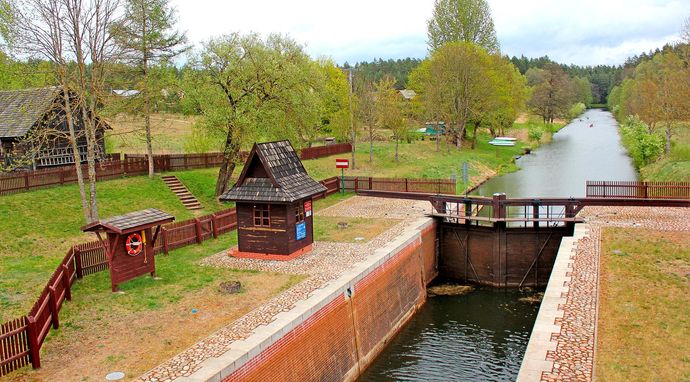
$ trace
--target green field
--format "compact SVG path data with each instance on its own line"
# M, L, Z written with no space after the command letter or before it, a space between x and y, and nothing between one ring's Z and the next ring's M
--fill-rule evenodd
M73 244L94 240L93 236L82 233L80 227L84 224L77 185L68 185L3 196L0 197L0 321L26 313L56 267ZM399 163L394 162L394 143L376 142L373 151L373 162L369 163L369 143L362 143L356 147L357 168L347 170L345 175L362 176L427 178L447 178L454 174L461 179L462 162L467 161L470 166L470 185L499 172L507 172L516 169L513 158L522 152L523 143L519 142L516 147L503 147L497 150L488 144L489 136L480 134L475 151L463 146L462 151L452 147L448 150L443 142L437 152L435 142L427 140L401 144L399 148ZM166 186L158 175L152 179L142 176L124 178L97 183L100 216L107 217L146 208L158 208L175 216L178 221L188 219L200 214L211 213L230 206L219 203L213 194L218 168L173 172L201 202L205 209L196 213L189 212ZM319 179L340 175L334 164L334 156L303 162L312 177ZM457 190L462 191L465 186L460 181ZM241 168L237 168L233 177L239 176ZM336 157L350 157L349 152Z
M597 338L596 378L603 381L690 381L690 343L687 338L690 325L690 246L686 232L666 232L635 228L608 228L603 231L601 262L601 284Z

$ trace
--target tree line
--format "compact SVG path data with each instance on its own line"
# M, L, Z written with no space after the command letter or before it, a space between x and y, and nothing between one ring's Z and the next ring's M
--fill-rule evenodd
M682 41L665 47L651 55L636 56L630 62L637 63L625 76L621 83L612 89L608 99L609 108L622 124L623 137L638 167L654 162L664 156L670 155L672 150L672 139L680 129L687 129L690 117L690 18L689 16L682 30Z

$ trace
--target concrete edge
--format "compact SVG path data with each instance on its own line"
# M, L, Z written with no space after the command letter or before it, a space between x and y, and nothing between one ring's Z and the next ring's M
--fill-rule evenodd
M576 250L578 241L583 238L589 236L589 225L583 223L575 224L573 236L563 238L556 257L552 271L526 350L517 379L517 382L540 381L544 372L552 372L554 361L547 361L547 351L556 351L557 340L552 340L552 335L561 333L561 325L556 322L556 318L563 318L563 311L558 307L565 304L570 288L569 284L572 278L567 274L572 271L574 260L571 258Z
M423 230L433 223L433 218L420 218L407 226L399 236L374 252L335 279L328 282L323 287L312 292L307 299L298 301L290 311L278 313L270 324L257 326L248 338L231 343L229 350L217 357L212 357L201 362L197 371L186 377L179 377L173 381L178 382L219 382L267 349L296 327L305 322L327 304L342 296L347 299L346 292L349 288L352 294L356 293L354 287L358 282L384 264L404 248L416 241L421 241L421 234Z

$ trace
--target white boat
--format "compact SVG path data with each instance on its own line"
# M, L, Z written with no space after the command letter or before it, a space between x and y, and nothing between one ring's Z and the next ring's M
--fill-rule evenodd
M512 137L495 137L494 140L498 140L511 141L516 141L516 138Z

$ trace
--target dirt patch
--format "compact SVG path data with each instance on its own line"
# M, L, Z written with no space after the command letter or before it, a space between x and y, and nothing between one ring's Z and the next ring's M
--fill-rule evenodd
M540 292L541 293L537 293L519 298L518 301L525 303L533 304L537 304L541 303L542 299L543 299L544 293Z
M429 297L438 296L457 296L466 294L470 293L474 291L474 287L465 285L445 284L440 284L442 285L437 285L427 288L427 292Z
M658 266L661 270L668 274L671 274L685 279L690 281L690 265L687 261L676 259L677 260L668 261L659 263Z
M131 380L190 346L202 338L250 311L295 281L294 276L260 273L243 275L239 281L243 284L242 293L227 295L218 292L218 284L187 294L178 301L162 309L116 315L108 314L109 320L102 320L102 307L96 307L80 315L81 322L62 322L60 330L52 332L42 350L42 369L34 371L28 370L9 375L7 381L103 381L106 374L113 371L125 372L127 380ZM71 308L69 303L64 309Z

